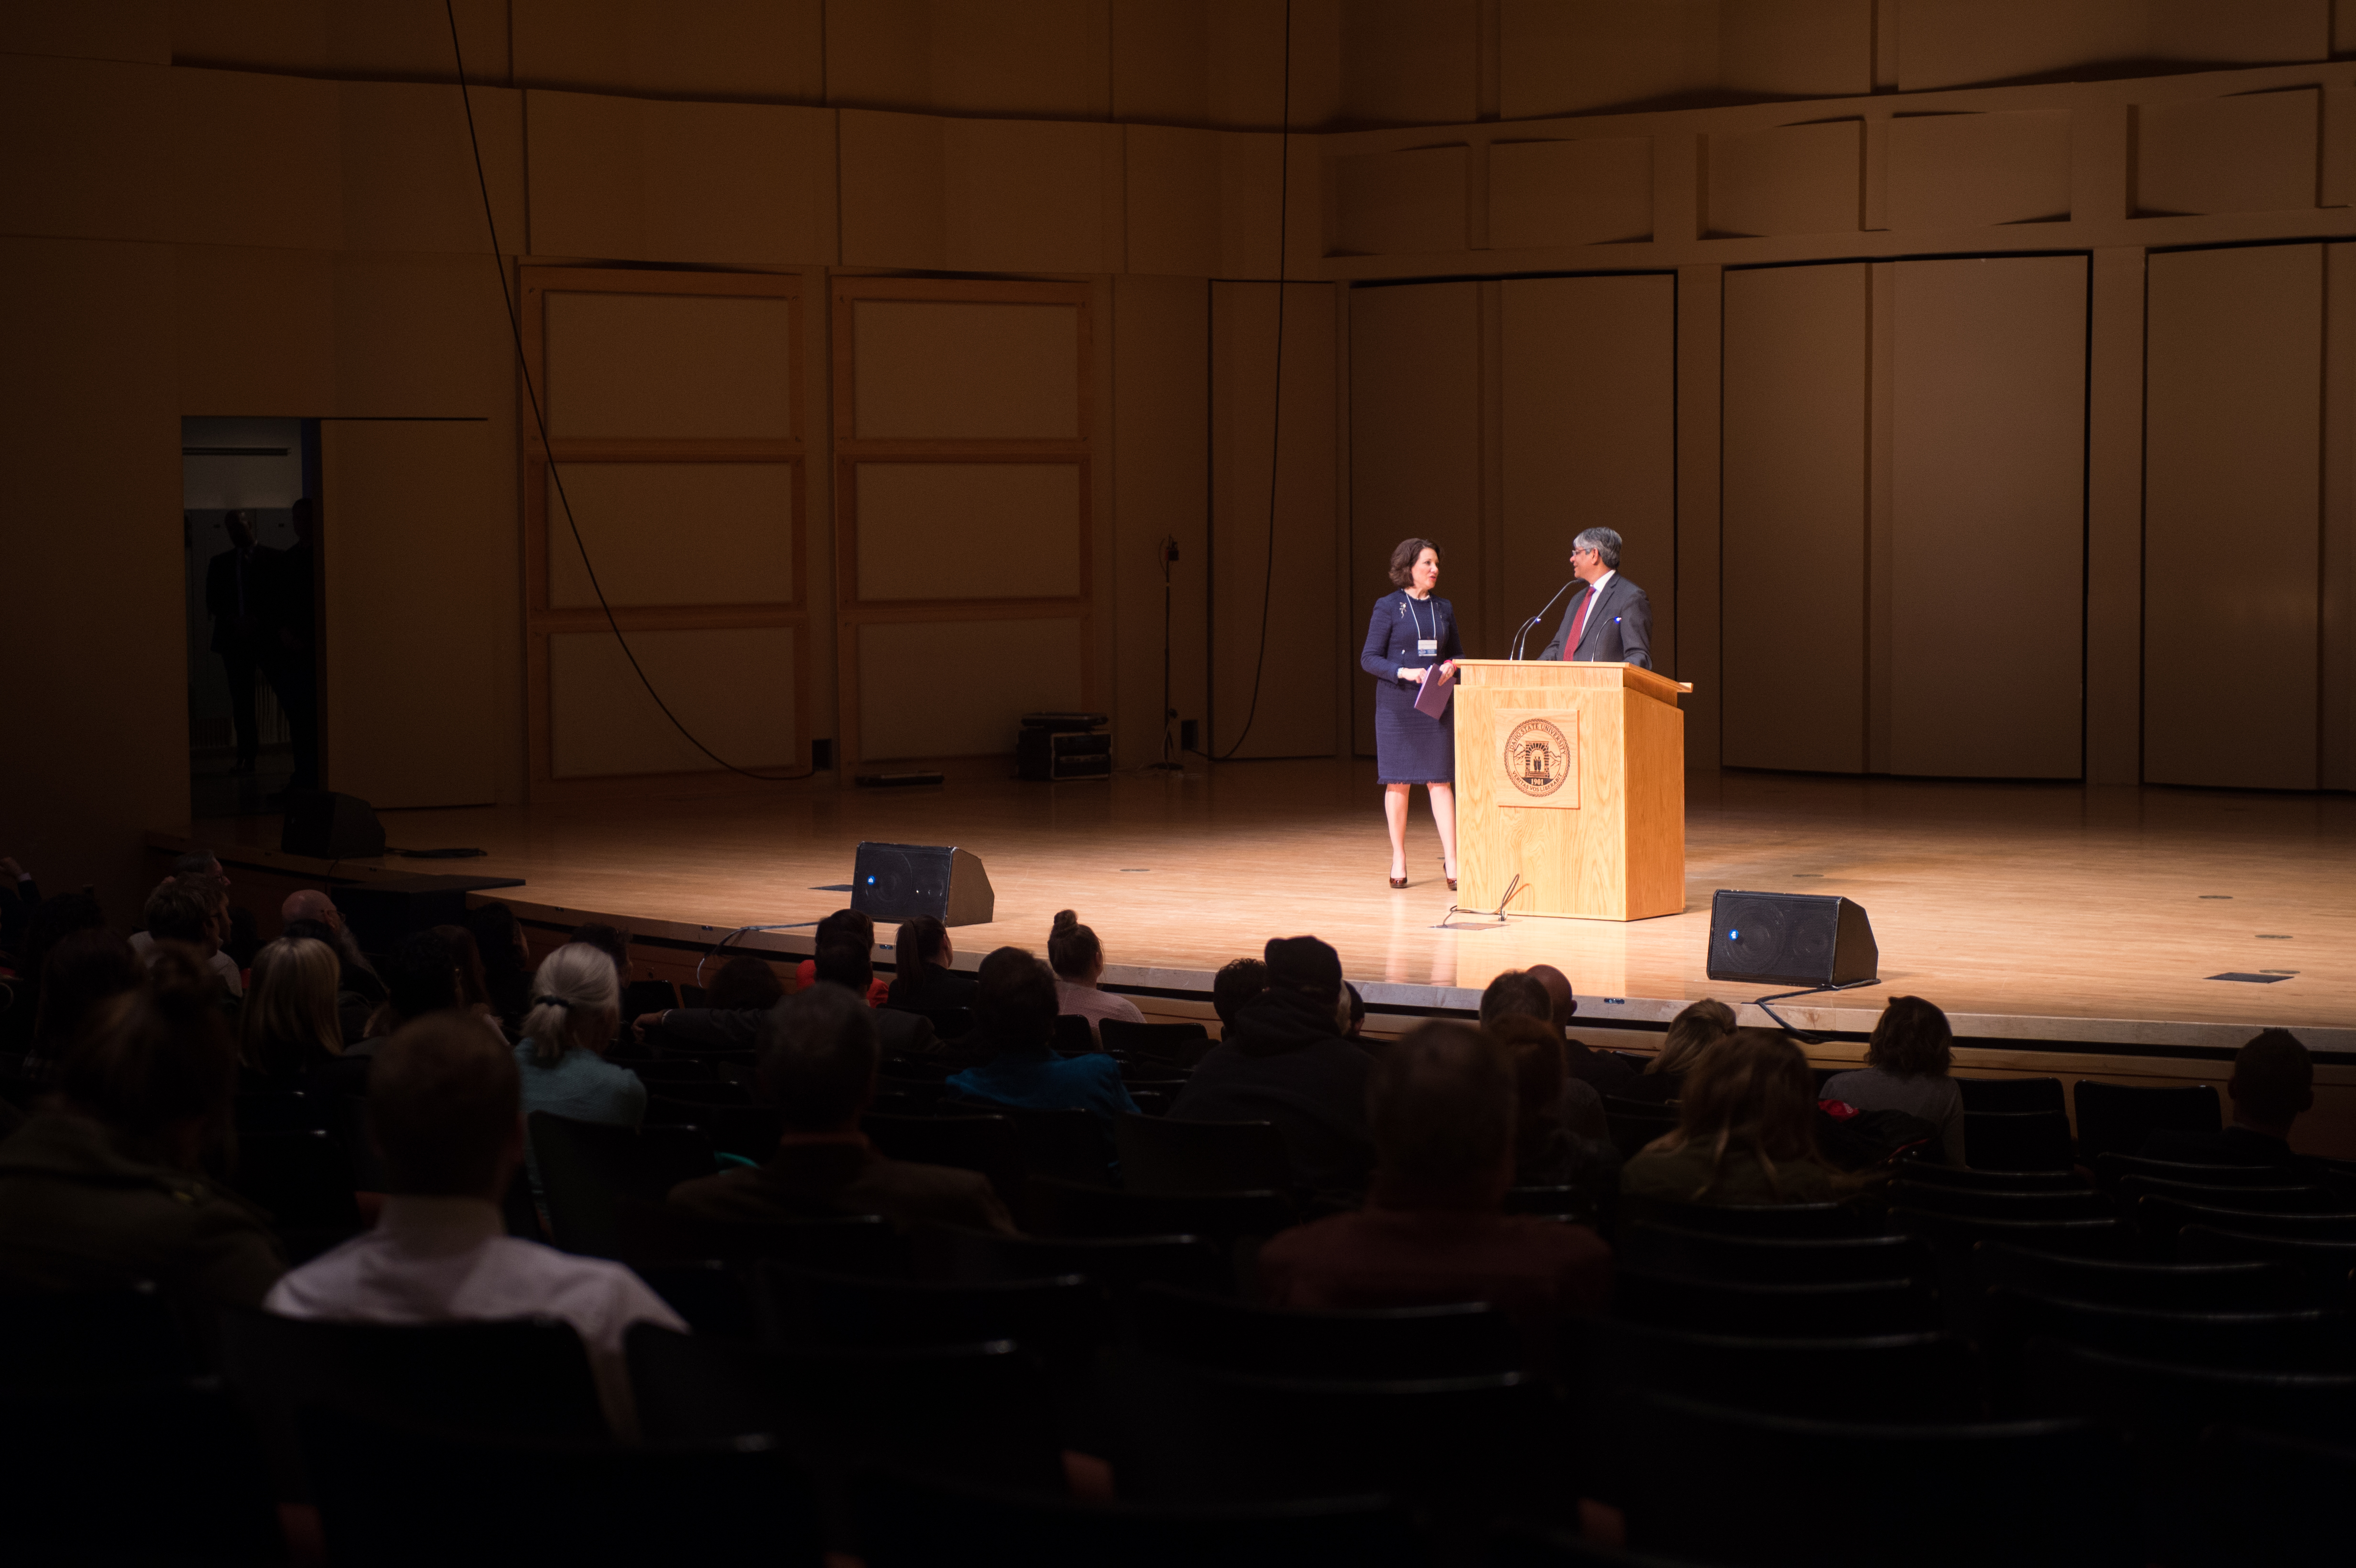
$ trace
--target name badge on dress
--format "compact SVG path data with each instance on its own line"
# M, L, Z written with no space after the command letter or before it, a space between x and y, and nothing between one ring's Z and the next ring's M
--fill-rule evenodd
M1439 643L1438 639L1431 637L1420 638L1418 643L1419 656L1426 657L1436 657L1438 654Z

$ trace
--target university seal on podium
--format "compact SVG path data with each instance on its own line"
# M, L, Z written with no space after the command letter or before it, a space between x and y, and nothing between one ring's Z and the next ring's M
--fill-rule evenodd
M1558 793L1569 776L1573 761L1570 747L1561 729L1547 719L1532 719L1516 725L1507 735L1504 749L1505 768L1515 787L1525 795L1543 798Z

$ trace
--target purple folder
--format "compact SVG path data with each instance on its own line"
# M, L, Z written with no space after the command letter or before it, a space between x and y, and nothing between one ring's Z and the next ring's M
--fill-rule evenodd
M1437 720L1445 710L1455 682L1455 675L1451 673L1429 677L1421 685L1414 705L1418 710Z

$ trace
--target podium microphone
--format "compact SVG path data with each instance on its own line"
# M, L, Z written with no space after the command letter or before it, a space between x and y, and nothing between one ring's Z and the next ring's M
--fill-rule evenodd
M1518 661L1523 658L1524 641L1531 629L1538 624L1546 615L1571 587L1577 584L1580 580L1575 577L1564 584L1538 613L1521 624L1514 640L1512 658Z

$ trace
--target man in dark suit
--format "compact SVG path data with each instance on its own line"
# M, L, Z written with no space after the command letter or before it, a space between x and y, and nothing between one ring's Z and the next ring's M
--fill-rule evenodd
M2190 1163L2305 1168L2287 1141L2295 1120L2314 1105L2312 1059L2304 1045L2289 1031L2276 1028L2263 1030L2239 1050L2226 1092L2233 1105L2231 1123L2216 1133L2155 1128L2147 1137L2140 1152L2144 1157Z
M1539 657L1548 660L1627 663L1651 669L1649 600L1644 592L1617 573L1622 538L1612 528L1597 527L1582 530L1575 539L1570 561L1576 576L1588 586L1566 607L1560 627Z
M236 748L235 773L244 775L254 772L258 747L254 691L258 660L264 654L258 628L265 612L267 553L257 549L252 521L245 512L235 510L226 513L222 524L234 548L214 556L208 565L205 601L212 624L209 649L221 658L229 683Z

